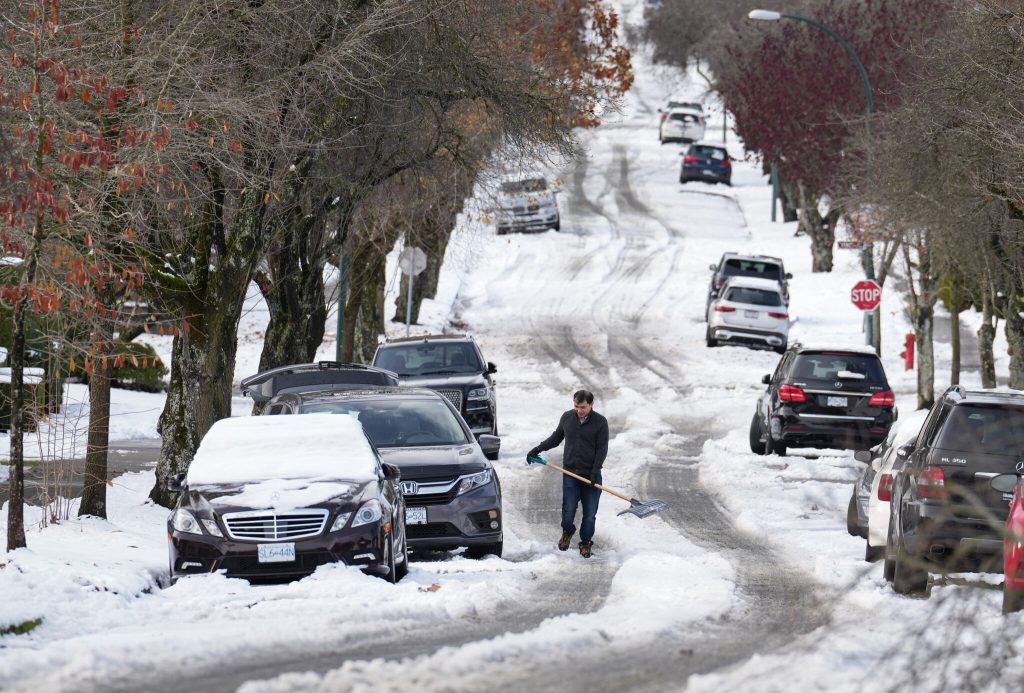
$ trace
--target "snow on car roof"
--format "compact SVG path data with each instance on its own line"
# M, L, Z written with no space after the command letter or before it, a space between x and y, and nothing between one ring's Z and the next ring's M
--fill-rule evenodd
M332 479L363 480L376 475L376 457L358 421L350 416L316 413L295 415L251 416L222 419L214 424L202 440L188 471L187 480L188 485L240 484L283 479Z
M798 350L800 353L809 352L836 352L862 354L866 355L877 356L877 353L872 346L857 344L852 345L848 344L841 345L837 344L821 343L800 343Z
M727 277L726 284L729 287L735 287L754 288L774 291L781 294L781 287L777 280L756 277L738 276Z

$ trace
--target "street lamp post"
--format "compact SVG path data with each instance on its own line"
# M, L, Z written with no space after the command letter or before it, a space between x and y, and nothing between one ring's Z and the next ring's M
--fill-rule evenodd
M763 21L778 21L782 19L790 19L808 24L825 32L845 50L854 64L860 76L865 95L867 116L866 127L869 139L871 135L871 122L874 110L872 91L866 70L853 48L832 29L810 18L793 14L761 9L755 9L748 13L748 19ZM880 309L866 315L866 343L875 347L876 351L880 352L880 331L876 329L875 321ZM868 242L862 250L862 261L867 279L875 280L873 256L873 243ZM773 212L775 202L773 197Z

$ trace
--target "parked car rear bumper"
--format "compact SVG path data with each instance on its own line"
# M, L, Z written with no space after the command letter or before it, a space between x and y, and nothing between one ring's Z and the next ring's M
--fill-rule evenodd
M768 348L774 348L784 346L787 342L787 335L779 332L759 330L755 329L730 326L711 326L711 332L713 338L723 342L760 346Z
M892 412L886 412L870 420L836 415L812 414L797 414L791 407L782 407L772 421L772 433L774 438L792 447L809 447L851 449L867 449L883 441L887 435L892 423Z
M955 515L945 503L916 500L906 504L903 510L905 518L903 536L904 545L913 555L933 559L943 559L953 556L985 555L983 556L1002 555L1004 542L1000 528L988 520L967 518ZM989 511L979 508L977 513L980 517Z

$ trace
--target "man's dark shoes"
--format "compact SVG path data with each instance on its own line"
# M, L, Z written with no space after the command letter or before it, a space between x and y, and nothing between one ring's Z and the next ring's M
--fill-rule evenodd
M579 547L580 555L585 558L590 558L592 554L592 549L593 543L591 540L586 542L580 542Z
M558 542L558 548L562 551L566 551L569 547L574 533L563 530L561 537Z

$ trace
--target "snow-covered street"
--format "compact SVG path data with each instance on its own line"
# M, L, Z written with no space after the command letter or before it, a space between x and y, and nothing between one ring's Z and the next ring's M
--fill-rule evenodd
M770 223L770 187L757 162L744 161L740 142L727 141L735 161L732 187L678 182L681 147L657 142L658 107L671 93L706 101L709 139L721 140L722 112L699 79L650 65L642 49L633 56L637 82L607 124L582 134L588 155L559 167L562 232L496 236L493 228L467 218L452 238L437 300L422 309L431 329L465 325L495 364L502 454L495 464L504 491L505 557L476 560L438 553L412 561L408 576L395 586L345 566L328 566L291 585L255 585L218 575L195 576L168 584L166 510L147 501L154 474L147 470L117 477L110 488L109 518L42 523L44 508L26 507L27 547L0 558L0 627L42 619L30 633L0 635L0 689L15 691L239 690L245 691L724 690L1010 689L1024 677L1024 615L1000 615L999 575L967 574L939 579L928 601L895 595L883 579L881 563L864 562L864 541L846 533L845 512L861 464L847 451L792 450L786 457L751 455L746 435L762 380L779 362L775 352L705 347L704 313L710 265L732 250L780 256L791 273L790 338L862 345L861 313L849 303L849 289L861 275L855 252L836 249L836 271L812 275L809 240L794 235L795 224ZM669 510L647 519L616 515L625 504L611 496L602 497L592 560L558 550L561 476L525 461L525 453L547 436L579 387L591 389L612 430L603 483L635 496L665 500ZM896 354L908 324L899 294L887 288L882 305L883 363L901 409L914 408L915 378ZM154 438L163 396L115 392L111 440ZM236 380L255 371L265 312L255 305L246 312ZM643 0L621 0L624 21L641 23ZM84 404L65 416L80 420L74 450L84 449ZM944 667L929 667L919 659L922 646L942 655ZM937 344L938 371L949 361L948 345ZM54 420L40 434L53 437L67 426ZM977 671L980 658L1002 662L996 670ZM170 340L152 339L160 354L169 354ZM248 414L247 400L236 399L235 415Z

